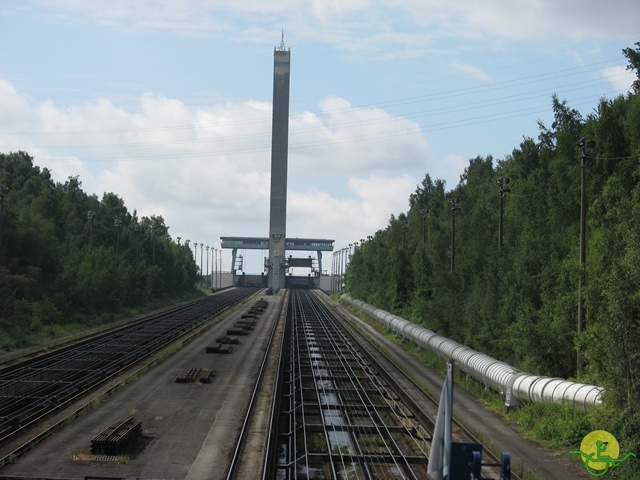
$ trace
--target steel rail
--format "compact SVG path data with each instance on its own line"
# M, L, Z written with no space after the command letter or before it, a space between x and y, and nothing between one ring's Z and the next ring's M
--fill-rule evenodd
M297 395L301 402L287 412L281 412L282 417L287 415L293 426L284 441L289 452L287 460L276 466L279 478L296 478L302 461L301 474L306 477L320 462L332 471L324 471L331 478L339 478L343 474L359 477L372 478L387 474L401 475L405 478L422 478L425 472L418 473L415 469L417 461L424 469L427 460L423 450L418 457L403 452L410 443L402 437L395 437L410 433L390 407L372 396L382 398L386 391L375 386L371 376L363 373L368 368L350 339L344 337L338 324L325 312L326 308L307 292L295 293L290 304L292 308L290 334L292 336L289 362L295 362L291 370L297 369L297 378L291 383L301 391ZM321 432L324 438L324 454L311 453L306 436L315 431ZM307 392L313 392L313 404L319 411L321 425L312 424L314 412L300 416L303 409L312 402L304 397ZM374 442L377 449L371 450L371 445L360 444L364 440L370 441L375 435L382 440ZM295 436L299 428L305 441L299 442ZM302 456L294 453L297 446L305 447ZM312 387L304 387L309 379L315 380ZM296 398L296 392L291 396Z
M265 375L267 362L274 347L273 342L279 322L280 312L277 311L269 337L268 346L261 362L257 378L252 393L248 407L243 422L235 449L231 459L230 466L225 479L232 480L236 478L237 469L239 468L241 459L241 453L248 431L251 418L255 413L254 407ZM267 443L266 452L270 451Z
M80 346L86 344L91 343L101 338L105 338L123 330L128 330L137 325L152 322L162 317L208 301L210 297L197 298L198 299L165 308L123 325L108 328L95 333L84 336L82 339L75 339L60 343L52 347L48 344L44 344L39 350L27 352L0 363L0 373L4 374L14 369L18 369L23 368L27 365L37 362L52 355L52 352L59 353L66 351L75 349Z
M311 319L305 318L308 328L314 332L315 338L322 334L324 338L329 341L330 350L324 349L325 345L322 341L318 347L314 347L318 353L315 361L308 341L305 342L312 378L322 378L324 368L335 371L338 365L332 363L338 361L340 367L344 367L344 359L340 357L340 353L336 338L332 338L325 326L320 323L317 311L310 302L306 307L312 311ZM321 414L323 431L326 438L328 447L333 444L342 443L341 437L351 440L349 435L341 435L336 426L336 419L327 419L329 408L323 409L323 398L326 406L333 396L338 400L338 396L330 391L335 389L337 382L334 377L333 388L328 390L327 383L314 381L313 383L318 409ZM337 451L343 471L348 471L348 462L343 455L342 448L338 448ZM371 472L367 470L365 473L368 479L372 478ZM347 446L352 446L354 442L346 441ZM331 360L332 365L327 365L327 360ZM335 472L333 478L338 478ZM308 333L304 339L308 340ZM310 324L315 320L315 325ZM335 391L339 395L340 390ZM335 357L331 358L332 353Z
M283 334L280 342L278 359L274 381L275 385L271 399L271 405L269 415L269 422L266 430L267 436L264 453L263 464L263 468L261 480L267 480L268 474L272 468L273 451L275 450L273 438L271 432L276 431L275 424L279 407L282 391L280 387L282 383L281 379L284 374L284 355L283 355L286 336ZM277 316L276 323L279 323L285 303L280 305L280 309ZM287 300L288 296L284 298Z
M411 470L410 464L405 455L401 453L403 449L397 442L388 427L388 422L384 420L383 416L379 410L374 406L370 411L365 407L373 424L376 425L376 430L379 436L384 439L389 438L389 441L384 442L390 458L398 469L405 471L413 478L417 478L416 474ZM358 350L353 343L349 342L346 345L354 359L365 374L373 387L374 391L381 397L385 396L386 390L379 382L377 376L367 374L368 367L362 358ZM364 405L368 403L375 405L367 391L357 375L356 370L347 363L345 370L351 383L351 387L355 389ZM314 300L311 305L316 310L318 317L323 319L322 325L327 329L329 336L333 339L333 335L338 335L339 329L333 316L325 309L320 307L321 303L314 303L318 300ZM401 422L397 414L393 409L387 412L399 423ZM357 448L361 451L359 442L354 438ZM394 457L394 452L400 452L400 455ZM421 454L426 455L423 449ZM378 421L381 426L383 427L378 427ZM332 327L330 332L328 327Z
M308 320L298 292L294 291L292 293L293 314L292 319L292 326L293 330L292 339L295 345L294 354L295 352L294 364L297 368L297 382L298 388L293 390L295 399L295 393L300 392L299 411L305 425L306 423L306 416L304 395L304 391L302 365L301 359L303 352L302 347L307 346L307 354L309 357L307 340L308 332L305 323ZM303 428L304 454L304 459L306 471L310 471L309 459L307 454L309 445L307 439L306 431ZM330 445L330 439L329 434L325 428L323 431L325 445ZM337 478L337 473L334 465L330 463L332 478ZM316 395L319 410L322 411L319 402L319 397ZM303 325L302 332L300 332L300 321ZM294 444L297 445L296 441L296 436L294 436ZM317 391L317 382L314 385ZM298 463L297 457L295 462ZM298 432L296 427L295 432Z
M337 393L339 398L349 398L351 392L356 392L356 396L341 402L345 416L349 418L351 401L361 404L376 432L383 439L384 435L378 424L385 424L377 413L372 400L366 393L366 388L359 380L357 374L346 360L343 349L347 349L350 355L354 354L345 341L340 347L337 341L343 335L338 333L330 318L326 317L314 303L310 301L309 305L318 320L323 320L319 324L330 344L331 351L325 351L323 356L335 355L333 362L337 361L347 380L336 382L338 386ZM364 453L352 430L348 432L349 445L355 447L358 456L364 457ZM370 479L374 478L373 472L366 461L362 466L366 477ZM385 440L385 447L389 455L393 456L393 452ZM374 457L372 462L376 463L378 459ZM355 426L355 430L362 430ZM343 453L339 449L340 457ZM344 464L344 457L340 460ZM350 428L354 428L352 423ZM335 435L335 425L333 429Z
M187 331L196 327L207 319L220 313L255 291L251 289L230 290L224 295L208 297L208 301L195 303L191 309L189 304L178 312L170 312L168 316L156 318L152 322L137 323L128 329L119 330L110 336L100 336L89 342L82 342L73 348L64 348L49 355L30 360L22 366L16 365L0 370L0 444L6 443L14 436L53 412L61 408L140 360L150 355ZM54 376L57 370L75 370L82 372L82 376L74 381L62 382ZM105 354L85 361L81 356L86 349L101 351ZM126 338L138 334L148 337L149 342L141 342L139 338ZM77 363L81 359L85 364Z

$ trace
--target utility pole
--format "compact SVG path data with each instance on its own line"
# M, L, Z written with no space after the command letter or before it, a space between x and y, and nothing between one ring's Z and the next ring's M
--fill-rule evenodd
M203 253L204 247L203 249L204 243L201 243L200 246L201 253L200 266L200 276L201 278L200 283L201 287L202 287L204 280L203 261Z
M502 247L503 235L503 201L506 193L511 192L510 188L506 188L510 181L509 177L500 177L496 182L499 188L500 197L499 206L499 222L498 245L498 252L501 252Z
M456 212L460 210L459 204L461 199L457 198L453 198L448 201L451 207L450 209L452 213L452 224L451 247L451 272L453 273L455 269L455 222Z
M208 245L204 248L206 248L207 255L206 256L206 275L205 280L206 280L205 284L205 288L209 289L209 249L210 247Z
M0 184L0 267L2 264L2 244L3 228L4 206L4 198L6 193L10 188L4 184Z
M585 313L583 291L585 280L586 246L586 215L587 211L586 194L586 167L588 160L595 157L587 155L587 148L591 149L595 148L595 141L582 138L577 145L581 153L581 181L580 236L580 246L579 261L580 263L578 293L579 297L578 304L578 315L577 332L579 336L583 332L585 325ZM582 373L582 361L579 346L577 352L576 372L578 376Z
M155 230L154 225L151 225L150 229L152 246L152 264L155 265Z
M90 210L90 211L87 212L87 217L90 222L90 251L92 248L93 228L93 221L95 216L95 212Z
M117 218L114 221L114 226L116 230L116 256L120 255L119 254L119 233L122 223L121 219Z
M426 209L422 209L421 208L420 213L422 216L423 221L422 236L422 243L425 244L426 242L426 222L428 217L430 213L430 211Z
M335 250L332 254L332 258L331 279L331 294L335 293L335 287L336 259L336 253Z
M134 230L136 235L136 263L138 263L139 259L139 234L140 226L137 222L134 226Z

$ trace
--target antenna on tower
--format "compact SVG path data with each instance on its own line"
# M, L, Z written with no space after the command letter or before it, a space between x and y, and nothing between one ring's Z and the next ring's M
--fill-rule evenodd
M280 45L279 50L283 51L285 50L284 37L284 29L282 29L281 41Z

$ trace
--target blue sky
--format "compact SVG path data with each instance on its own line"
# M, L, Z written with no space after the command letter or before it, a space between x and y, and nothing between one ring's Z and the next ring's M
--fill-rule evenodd
M287 236L335 239L337 249L386 227L389 217L408 210L408 198L427 173L454 188L470 159L480 155L503 159L526 136L537 138L539 120L551 125L551 94L556 93L585 116L597 106L598 99L626 93L633 79L621 50L639 41L640 3L636 0L524 0L399 0L395 1L351 0L237 0L112 0L108 2L71 0L0 0L0 152L27 150L40 166L49 168L58 182L77 174L89 193L115 192L133 212L163 215L172 236L219 247L219 236L267 236L268 223L273 50L283 38L291 53L290 135ZM263 252L244 252L247 273L260 272ZM324 255L325 267L330 268L330 255Z

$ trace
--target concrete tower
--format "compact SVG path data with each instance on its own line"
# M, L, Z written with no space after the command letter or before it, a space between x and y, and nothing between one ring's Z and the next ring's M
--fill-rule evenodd
M287 183L288 149L289 99L290 71L290 50L285 50L283 39L280 46L274 50L273 110L272 117L271 185L270 202L269 245L268 276L268 286L272 288L274 293L285 286L286 215Z

